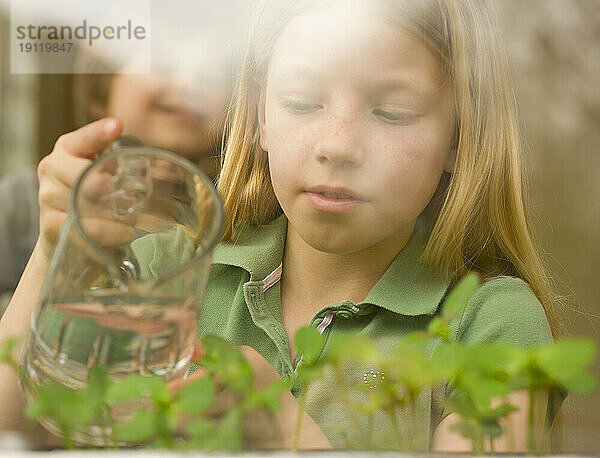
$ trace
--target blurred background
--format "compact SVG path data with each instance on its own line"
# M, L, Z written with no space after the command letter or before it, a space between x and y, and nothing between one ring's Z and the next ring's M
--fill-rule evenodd
M18 1L0 0L0 260L0 312L5 307L37 239L38 218L36 166L41 158L50 152L59 136L104 116L116 117L124 123L123 135L134 136L144 144L172 151L194 162L211 178L215 177L226 112L247 31L253 0L222 0L218 2L187 0L132 0L125 3L115 0L102 3L86 0L28 0ZM78 36L77 27L85 34L84 22L102 28L132 25L146 28L143 41L129 40L125 31L122 39L100 40L77 47L77 40L66 39L60 42L76 42L68 52L16 52L18 65L11 58L10 27L34 25L32 35L37 38L37 25L51 26L59 30L69 26ZM36 41L26 38L11 46L13 50ZM151 62L146 73L135 73L141 62Z
M600 271L600 183L596 175L600 170L600 6L598 0L496 0L519 103L523 130L528 147L527 154L536 233L555 276L555 287L563 297L561 320L564 334L588 336L600 344L600 283L594 275ZM32 173L40 158L49 152L59 135L103 114L114 113L131 117L132 133L157 146L167 147L202 162L203 168L211 175L222 126L222 119L231 85L239 43L244 33L251 1L225 2L220 10L213 7L218 2L162 1L163 13L157 15L156 0L152 3L153 40L167 49L156 62L153 55L153 79L120 79L70 74L10 74L8 6L0 11L0 245L27 245L26 234L17 234L13 240L5 234L20 230L15 221L9 229L1 220L3 210L30 198L19 192L14 182ZM563 409L562 436L555 438L563 452L600 452L600 388L593 396L568 398ZM94 68L105 63L84 56L74 63L79 69ZM148 128L154 123L164 126L168 119L175 125L189 127L186 132ZM226 58L209 50L219 49L226 42ZM191 50L181 48L180 43L197 44ZM123 103L131 94L139 96L131 102ZM31 220L36 212L30 212L22 217ZM600 362L593 370L600 378Z
M600 349L600 283L595 275L600 271L600 182L596 174L600 171L600 5L597 0L496 0L503 26L505 40L521 114L522 127L528 147L527 157L530 174L530 188L534 205L534 224L538 238L546 253L546 258L555 276L555 288L563 296L564 306L560 316L564 332L569 335L583 335L594 339ZM584 397L568 397L563 410L563 450L567 452L600 452L600 388L593 395ZM595 373L600 379L600 359L597 354Z

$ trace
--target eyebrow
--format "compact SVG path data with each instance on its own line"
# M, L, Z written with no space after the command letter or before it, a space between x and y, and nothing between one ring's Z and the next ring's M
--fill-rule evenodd
M368 81L364 88L375 94L380 94L397 91L398 92L405 92L420 96L427 97L433 96L437 91L436 87L421 82L423 81L405 73L393 73L391 72L380 78L375 79Z
M435 90L431 90L421 84L415 84L415 79L402 76L392 76L366 82L361 89L377 95L383 94L396 91L409 93L423 97L430 97ZM317 72L304 65L290 64L290 68L273 75L276 80L286 82L291 79L297 78L307 81L312 85L322 85L328 80Z
M393 92L404 92L416 95L422 97L430 97L434 95L435 91L422 85L414 84L411 80L403 78L401 79L393 79L384 79L379 81L375 81L368 85L371 92L378 95Z
M292 65L292 66L284 71L276 73L273 76L278 80L286 81L291 78L301 78L316 83L322 84L326 79L317 72L310 70L308 67L296 65Z

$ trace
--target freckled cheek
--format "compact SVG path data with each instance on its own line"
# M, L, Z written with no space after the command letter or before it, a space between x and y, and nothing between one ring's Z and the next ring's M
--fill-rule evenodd
M303 186L303 163L302 156L299 151L299 146L293 142L286 142L283 144L270 144L268 156L270 172L273 185L277 196L280 201L291 195Z
M297 163L301 163L306 160L313 144L307 132L309 129L302 129L297 126L287 125L284 119L278 119L270 124L268 124L267 134L269 149L269 156L273 156L279 162L284 161L291 168L295 167Z
M440 179L443 168L440 158L439 150L432 143L424 142L417 137L412 138L407 136L397 143L390 143L378 152L381 159L378 162L376 171L378 187L388 204L394 208L400 206L406 209L410 208L414 211L419 211L426 206L434 192Z

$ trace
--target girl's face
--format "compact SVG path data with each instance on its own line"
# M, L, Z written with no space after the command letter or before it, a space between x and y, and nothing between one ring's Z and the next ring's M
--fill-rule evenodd
M296 17L286 25L277 41L269 66L264 95L259 108L261 146L268 154L270 171L276 196L290 222L290 228L312 247L329 253L350 253L376 246L388 246L405 242L412 232L417 218L430 201L444 170L451 171L454 163L453 141L455 126L453 98L440 64L424 45L399 27L384 21L352 1L353 8L344 8L343 2L336 2L324 8Z

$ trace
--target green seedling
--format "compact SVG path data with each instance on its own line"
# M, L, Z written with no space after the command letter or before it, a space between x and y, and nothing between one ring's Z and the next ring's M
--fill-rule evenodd
M163 379L153 376L134 376L116 381L109 377L105 368L98 366L91 369L87 386L75 391L58 384L43 384L38 387L38 397L27 408L28 417L38 420L51 420L61 431L67 449L75 446L76 434L93 426L101 429L104 447L135 443L156 447L187 450L241 450L244 442L244 418L256 408L272 413L281 407L280 397L283 390L297 389L300 405L292 447L297 450L308 387L327 376L339 390L340 403L348 414L347 420L360 437L347 437L344 426L339 428L349 448L389 448L390 444L380 443L374 420L376 416L388 418L395 441L391 446L403 452L422 451L427 441L420 438L415 425L420 424L418 402L421 395L436 386L447 386L446 412L456 414L459 418L453 429L471 441L474 453L484 453L486 440L492 452L495 439L504 433L500 423L516 409L502 399L517 390L526 390L531 398L528 416L528 445L530 453L540 452L544 437L537 425L546 423L534 409L537 396L546 395L561 397L567 391L577 394L591 393L596 387L596 378L586 369L595 358L595 345L586 339L566 339L559 342L525 348L508 344L492 343L464 344L453 340L453 325L460 317L479 284L477 275L469 274L449 293L440 313L430 321L427 331L411 334L402 339L391 352L382 353L377 340L354 334L330 333L328 341L313 327L302 328L294 338L301 359L295 380L281 380L260 391L254 387L252 368L232 344L217 336L204 336L205 353L198 365L207 373L175 391L170 390ZM381 372L374 383L348 384L347 376L349 368L377 367ZM0 345L0 362L21 371L12 355L18 340L10 339ZM230 410L217 415L220 394L225 390L234 394ZM127 418L114 418L124 405L134 407Z

